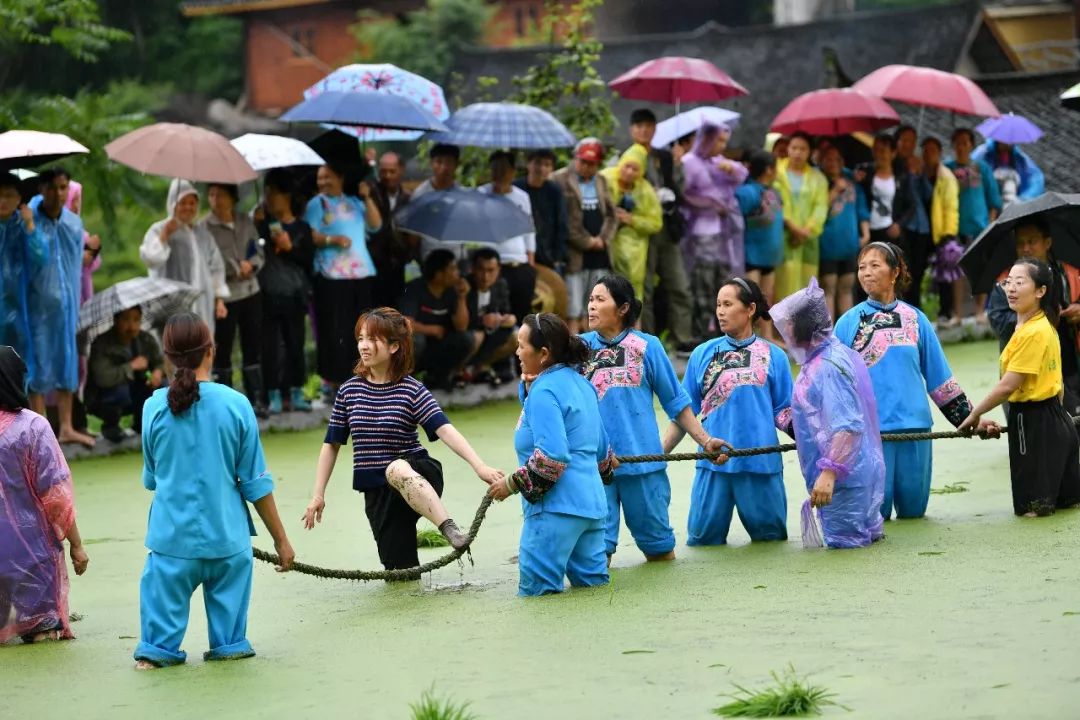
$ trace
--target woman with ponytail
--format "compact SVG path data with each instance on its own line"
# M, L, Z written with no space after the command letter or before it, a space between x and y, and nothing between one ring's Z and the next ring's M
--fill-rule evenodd
M778 429L792 435L791 418L792 377L786 353L777 346L755 335L754 327L757 320L769 321L768 304L760 287L754 281L736 277L724 283L717 294L715 313L723 336L703 343L692 352L682 384L691 401L691 412L700 417L707 434L725 437L738 448L776 445ZM705 459L697 462L688 523L688 545L725 545L733 513L735 509L752 541L783 540L787 539L787 504L781 456L776 454L731 459L721 467ZM664 453L671 452L686 433L677 423L672 423L664 436Z
M971 404L952 372L932 324L921 310L900 299L912 281L903 252L895 243L870 242L858 254L858 280L869 298L844 314L836 323L835 337L861 355L869 371L877 401L879 423L881 432L928 432L933 424L927 393L953 427L958 426L971 412ZM897 518L920 518L925 515L930 493L932 470L932 442L926 441L885 442L884 453L886 472L882 517L887 521L895 510Z
M164 354L176 371L168 387L157 390L143 407L143 485L153 493L145 547L149 550L140 585L141 639L133 655L140 670L184 663L187 654L180 649L187 627L191 594L202 584L209 628L209 651L203 654L206 661L248 658L255 654L246 636L247 613L251 590L253 561L250 537L256 533L246 503L253 504L272 537L281 562L277 569L285 572L292 564L294 553L278 515L253 409L244 395L209 380L215 351L208 324L192 313L170 317L163 335Z
M601 279L593 289L588 303L588 320L591 331L581 336L592 352L585 372L598 394L602 421L616 455L661 454L661 442L654 409L654 395L669 418L710 452L719 451L724 442L710 436L702 427L691 408L690 399L682 387L662 343L658 338L635 329L641 305L629 280L620 275L610 275ZM649 561L674 560L675 537L669 521L670 487L665 462L648 462L619 467L607 489L608 514L606 534L606 547L609 558L615 553L618 541L621 513L638 547Z
M567 577L573 587L603 585L609 581L604 535L607 506L603 484L609 481L615 464L600 417L596 393L579 372L590 351L581 338L571 334L565 322L553 313L526 316L518 333L517 355L522 367L523 382L519 391L523 410L513 439L521 467L511 475L491 484L490 495L499 501L520 492L525 517L519 547L519 596L532 596L562 592Z

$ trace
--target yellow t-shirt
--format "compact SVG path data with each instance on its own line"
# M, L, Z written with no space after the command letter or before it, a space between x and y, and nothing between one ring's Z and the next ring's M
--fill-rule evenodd
M1018 326L1000 357L1000 374L1010 371L1023 374L1023 382L1008 398L1009 402L1032 402L1045 400L1055 397L1061 392L1063 385L1060 344L1057 332L1043 313L1039 312L1026 322Z

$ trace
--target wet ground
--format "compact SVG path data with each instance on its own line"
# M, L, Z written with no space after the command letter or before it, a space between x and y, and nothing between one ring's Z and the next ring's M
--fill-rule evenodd
M798 508L806 493L791 456L787 456L790 542L751 546L736 520L727 547L691 550L683 546L692 464L672 466L672 517L680 543L676 563L646 566L627 536L618 550L612 586L533 600L516 598L516 544L521 508L510 501L492 509L474 550L475 566L450 566L419 582L392 586L317 580L257 565L249 632L259 657L237 663L205 664L206 630L200 598L195 598L187 641L188 666L149 673L134 672L130 656L138 634L138 579L145 553L142 543L150 495L141 488L136 455L82 461L74 464L80 522L92 561L87 576L72 579L71 607L83 614L74 643L0 648L3 707L15 717L145 718L240 717L290 718L408 718L408 705L433 684L438 694L469 702L480 718L706 718L734 683L756 686L789 665L835 693L851 713L834 707L826 716L862 718L1080 718L1080 512L1065 512L1044 520L1021 520L1011 515L1006 442L947 440L935 443L935 487L966 482L967 491L932 496L928 519L888 523L886 542L861 551L803 551L798 542ZM298 521L309 497L321 432L267 435L266 452L278 482L277 497L300 560L330 567L375 568L378 562L359 496L350 490L348 461L341 462L330 487L323 526L304 533ZM509 402L451 414L488 462L510 470L515 465L510 438L518 407ZM996 345L982 342L948 348L955 371L968 393L981 398L996 379ZM483 488L463 462L436 446L447 473L446 502L461 525L469 523ZM444 551L422 550L422 561ZM264 534L255 544L271 549Z

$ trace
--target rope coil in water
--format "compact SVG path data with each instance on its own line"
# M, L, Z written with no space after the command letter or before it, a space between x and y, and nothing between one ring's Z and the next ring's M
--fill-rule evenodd
M469 551L465 549L453 551L437 559L413 568L389 570L368 571L327 569L295 561L290 571L325 579L338 579L360 581L399 581L419 579L422 575L446 566L458 560ZM707 453L672 453L618 457L619 464L629 464L661 461L666 462L710 460L717 456ZM899 433L882 433L882 440L886 442L899 442L933 440L971 437L967 434L954 431L941 432ZM794 451L797 447L793 442L779 445L737 449L726 447L723 453L731 457L746 457ZM485 493L468 531L468 535L474 542L492 501L491 497ZM277 565L280 561L277 555L253 547L254 559ZM1001 433L1007 433L1009 428L1002 426ZM1074 418L1074 424L1080 424L1080 418Z

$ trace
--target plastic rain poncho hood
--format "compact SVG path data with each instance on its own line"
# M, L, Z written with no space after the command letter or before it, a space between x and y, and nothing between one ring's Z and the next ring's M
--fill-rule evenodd
M683 246L686 261L692 266L696 261L727 264L736 275L742 272L744 260L743 237L743 219L735 194L738 188L746 180L747 172L744 166L713 154L713 148L720 133L731 133L727 126L707 123L699 128L692 148L682 159L685 204L682 211L687 221L687 231L692 240L696 237L718 237L718 241L697 243L691 242Z

